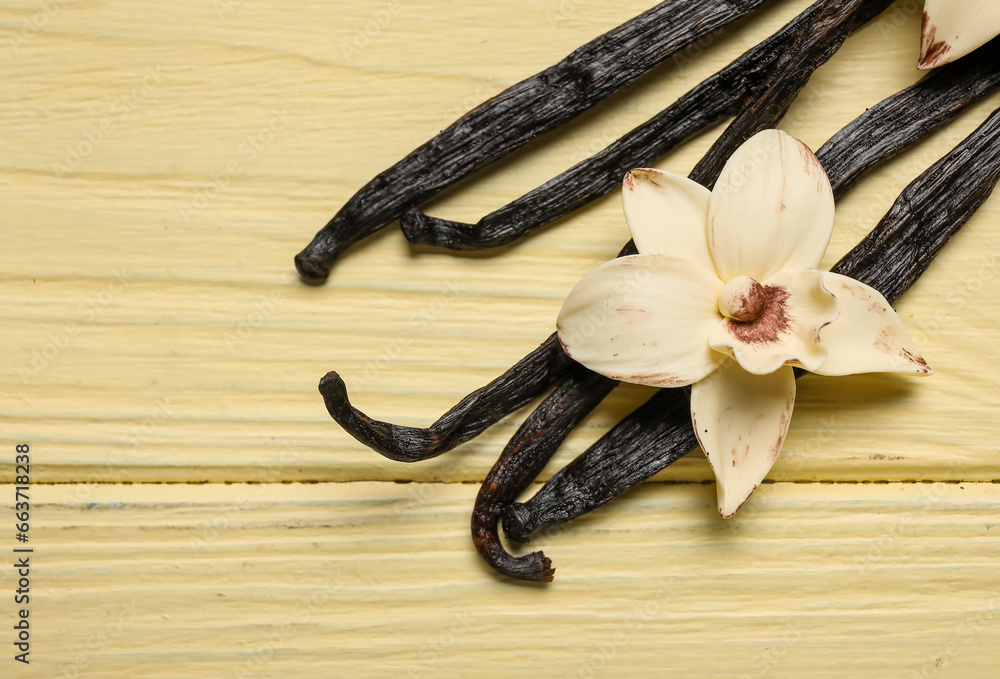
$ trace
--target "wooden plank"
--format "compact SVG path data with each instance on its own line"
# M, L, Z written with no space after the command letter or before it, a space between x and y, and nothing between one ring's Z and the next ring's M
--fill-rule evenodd
M559 569L551 587L501 581L479 560L469 538L469 514L478 483L527 411L519 412L455 453L414 467L383 461L339 430L323 409L314 385L328 369L341 370L361 406L376 417L426 425L469 391L489 381L548 335L562 300L581 275L614 253L628 236L615 195L499 254L451 256L409 247L394 227L348 254L322 289L299 285L290 258L359 186L469 108L651 5L653 1L474 3L456 8L436 0L344 0L331 9L300 0L82 4L0 1L1 175L4 210L0 241L0 450L26 440L32 445L31 666L4 657L1 674L19 677L494 677L523 672L570 677L952 677L993 679L1000 647L996 384L1000 358L988 346L1000 323L996 252L1000 204L993 198L898 306L936 374L925 380L880 376L803 379L785 454L766 483L732 521L717 518L709 466L696 454L598 512L537 539ZM472 221L609 143L799 12L809 0L784 0L718 34L575 122L434 202L432 213ZM870 105L916 79L918 3L898 3L819 71L782 126L814 147ZM828 265L874 224L905 184L1000 105L996 94L859 185L840 205ZM574 433L542 478L577 454L651 392L623 386ZM719 129L692 140L657 166L687 173ZM6 629L15 622L13 553L6 549L0 571ZM10 456L3 454L0 480L14 479ZM13 488L0 488L8 513Z
M351 252L322 289L305 288L296 280L290 258L357 187L463 111L650 5L649 0L597 5L547 0L514 10L499 2L446 10L435 0L339 3L336 13L302 2L274 4L224 1L151 7L111 1L98 13L70 4L4 3L0 22L13 30L43 13L44 25L11 42L0 67L6 87L0 106L5 219L0 236L0 416L0 444L29 440L44 457L38 481L65 482L88 478L131 481L283 480L480 480L525 413L519 413L448 459L410 467L386 463L339 430L327 417L314 386L330 368L343 372L360 406L378 418L425 425L469 392L493 378L549 334L562 299L581 275L616 251L628 234L614 195L499 255L453 257L409 247L394 228ZM803 380L793 428L775 479L996 479L997 425L993 415L998 357L981 346L1000 324L996 245L1000 206L993 199L899 306L937 375L927 380L881 376ZM636 86L432 205L435 214L470 220L524 192L633 127L807 5L806 1L783 2L705 41ZM815 147L866 107L915 79L917 14L898 7L856 36L818 73L783 125ZM966 134L1000 101L995 95L864 183L843 203L827 262L831 263L868 229L908 180ZM650 392L624 388L569 439L554 466L571 459ZM661 167L685 173L712 141L712 131L662 161ZM712 478L703 458L692 456L663 477L688 481Z
M499 677L521 672L560 677L646 677L663 673L704 677L828 677L994 677L1000 638L1000 545L996 538L1000 486L993 484L778 484L764 486L735 520L723 521L715 512L714 488L699 484L649 484L597 513L539 540L559 570L551 586L523 586L500 579L480 562L470 543L468 518L475 487L461 484L336 483L332 484L39 486L34 489L31 568L32 665L5 676L30 677ZM13 584L10 554L5 553L1 587L8 592ZM13 620L10 604L4 608L5 628Z

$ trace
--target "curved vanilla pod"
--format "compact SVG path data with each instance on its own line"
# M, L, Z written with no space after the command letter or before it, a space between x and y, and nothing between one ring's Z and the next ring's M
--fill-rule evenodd
M431 217L414 206L401 217L401 227L406 238L413 244L436 246L454 250L478 250L506 245L566 215L620 187L622 179L629 169L651 165L681 143L727 116L737 114L747 102L760 97L767 89L770 75L783 53L792 45L801 45L797 38L813 25L816 15L829 3L820 0L793 19L780 30L695 87L667 108L590 158L584 160L539 187L471 224ZM855 30L887 8L892 0L867 0L851 18L850 30ZM804 74L808 75L830 57L821 50L809 60Z
M1000 178L1000 108L972 134L905 188L879 224L854 248L833 267L832 271L855 278L880 291L892 304L920 277L941 249L987 199ZM527 503L511 505L501 520L506 537L523 542L536 532L583 515L657 473L697 446L684 389L663 390L619 423L581 455L554 476ZM842 195L856 173L830 162L835 195ZM869 149L898 149L896 144L882 144L886 140L867 135ZM882 130L901 144L908 143L905 131L897 136L895 127ZM867 154L859 153L856 158L868 158Z
M428 200L459 180L581 113L701 38L758 8L767 0L667 0L575 50L555 65L516 84L476 108L363 186L294 259L302 280L320 284L328 278L330 265L347 247L385 227L411 207Z
M321 378L319 389L327 409L336 422L356 439L389 459L405 462L415 462L435 457L476 436L508 414L523 406L561 379L567 372L579 365L566 356L554 333L536 349L490 383L467 396L429 427L421 428L399 425L372 419L351 405L343 379L334 371Z
M611 429L584 452L550 478L534 496L524 503L515 503L506 508L502 517L503 530L507 539L526 543L534 533L566 522L590 512L644 481L682 457L698 445L692 428L689 401L690 388L661 390Z
M523 580L547 582L552 580L554 570L549 559L540 551L521 556L513 556L502 546L498 532L498 523L502 514L533 481L566 437L618 383L579 366L523 423L507 445L483 482L475 503L472 518L472 533L474 545L485 561L498 573Z

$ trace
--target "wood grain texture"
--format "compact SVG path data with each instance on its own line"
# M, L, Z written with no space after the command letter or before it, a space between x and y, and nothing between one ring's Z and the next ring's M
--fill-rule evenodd
M385 461L340 431L326 414L315 385L332 368L344 375L357 407L380 419L423 426L513 363L552 333L556 313L572 285L629 239L618 197L611 196L494 255L452 255L409 246L394 226L348 253L323 288L300 285L291 259L356 189L471 107L652 5L653 1L446 4L435 0L264 3L254 0L77 3L4 0L0 2L0 196L0 481L11 482L14 443L32 444L39 548L33 676L59 676L83 654L80 676L503 676L520 669L558 676L842 677L846 661L863 676L990 677L997 664L997 513L999 357L992 344L1000 328L1000 200L992 198L896 306L936 375L924 380L882 375L801 379L792 428L771 480L730 525L714 517L710 468L698 452L673 466L652 483L541 542L559 569L551 590L498 581L479 561L467 532L474 490L527 413L517 413L446 456L413 466ZM784 0L716 35L595 109L427 206L431 215L472 222L617 139L807 7L806 0ZM864 109L918 79L918 3L899 2L818 71L781 127L816 148ZM1000 102L995 94L863 181L840 205L826 267L838 260L879 219L907 183L976 127ZM650 395L643 387L620 387L569 438L541 477L549 476ZM718 128L680 147L656 166L686 175L717 136ZM134 600L136 615L112 644L93 640L113 625Z
M476 491L472 484L339 483L303 485L103 486L81 503L72 484L37 489L35 530L41 546L34 575L37 663L17 677L87 677L505 677L521 672L560 677L643 677L663 675L710 677L926 676L992 678L1000 635L1000 583L995 574L1000 487L994 484L774 484L763 489L752 512L728 522L718 518L712 486L648 484L627 498L542 541L558 569L551 587L500 582L479 560L468 541L468 511Z
M269 10L251 1L234 6L182 3L160 10L112 3L99 12L61 4L43 29L3 54L8 96L0 104L6 127L0 138L5 191L0 352L5 358L0 377L6 440L29 438L45 451L44 481L71 481L94 473L113 480L246 480L287 447L298 453L281 478L317 480L394 479L479 481L517 425L513 417L444 460L408 467L384 462L331 423L314 391L319 377L332 368L343 374L360 408L379 418L426 425L471 390L489 381L548 335L560 303L577 279L628 239L617 198L610 197L496 256L450 256L409 247L393 229L348 253L327 286L313 290L298 284L288 259L357 187L466 107L517 80L646 5L626 4L616 9L542 3L526 14L488 3L441 20L433 2L404 4L362 49L352 42L383 6L358 2L335 14L300 2ZM938 375L925 382L882 376L804 381L785 457L774 472L804 479L903 479L996 478L993 417L997 357L977 348L998 324L994 199L899 306ZM736 26L604 105L432 206L436 213L469 220L539 183L647 117L807 5L785 1ZM912 65L914 18L892 8L821 69L792 110L784 127L815 147L859 111L919 77ZM864 183L842 205L827 263L835 262L881 214L906 182L978 124L1000 100L995 95ZM616 392L565 445L555 462L565 462L643 398L634 389ZM686 173L710 142L710 133L665 158L660 166ZM667 479L708 480L711 470L694 456L669 471ZM1 18L13 32L33 6L8 6ZM833 428L837 445L817 445Z

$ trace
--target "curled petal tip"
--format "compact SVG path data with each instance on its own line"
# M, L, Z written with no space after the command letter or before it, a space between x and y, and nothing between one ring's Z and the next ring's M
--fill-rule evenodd
M949 49L948 45L943 43L939 43L945 52L922 53L917 65L918 70L925 71L931 70L939 66L949 63L950 60L946 59L946 54Z
M909 371L918 375L927 376L932 375L933 371L929 366L924 358L917 352L904 347L900 351L900 356L902 360L908 364Z
M925 10L922 17L921 40L921 51L917 66L918 70L929 70L950 61L949 54L952 50L950 45L944 40L937 40L938 28L936 24L931 18L929 12Z
M824 375L842 375L872 372L896 372L925 375L932 372L909 336L900 318L882 294L873 288L854 279L830 272L823 272L824 285L837 299L842 311L835 321L820 330L820 341L828 350L827 359L822 365L809 370Z
M925 0L922 22L921 50L918 69L927 70L953 62L984 45L1000 33L1000 4L994 0Z
M922 56L917 65L917 69L923 71L927 71L933 69L937 64L929 60Z

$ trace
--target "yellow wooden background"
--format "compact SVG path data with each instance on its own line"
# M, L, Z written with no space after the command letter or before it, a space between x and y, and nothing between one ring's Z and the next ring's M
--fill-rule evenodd
M480 482L527 409L446 456L412 467L384 460L346 435L328 418L315 386L331 368L342 372L358 406L380 419L423 426L533 348L552 331L563 297L582 275L614 254L628 236L616 195L497 253L458 256L408 246L395 226L349 252L323 288L300 285L291 258L358 187L471 107L651 5L653 0L444 3L440 0L341 0L337 2L3 0L0 4L0 448L2 455L0 675L20 677L497 677L523 672L546 677L996 677L1000 656L1000 460L997 444L1000 200L989 201L897 307L936 374L927 379L880 375L804 379L784 453L764 486L732 521L717 517L709 465L697 452L615 503L538 540L557 566L556 582L546 587L506 582L479 561L468 534L469 513ZM802 10L807 0L781 0L673 60L650 77L433 203L431 213L472 221L616 139ZM782 126L814 148L872 104L916 80L920 3L908 0L865 29L814 77ZM869 178L841 203L826 265L832 264L876 222L904 186L1000 105L996 94ZM32 445L31 666L13 662L13 455L19 441ZM650 393L623 386L576 431L543 475L547 478ZM659 163L686 174L717 134L716 127Z

